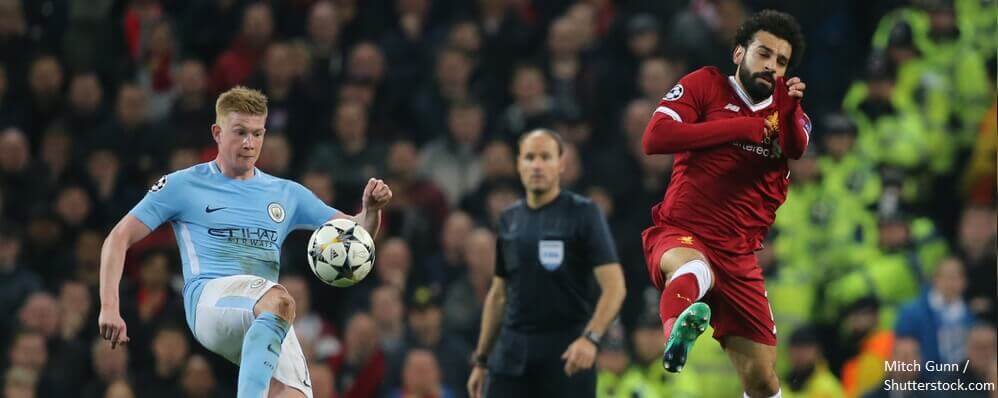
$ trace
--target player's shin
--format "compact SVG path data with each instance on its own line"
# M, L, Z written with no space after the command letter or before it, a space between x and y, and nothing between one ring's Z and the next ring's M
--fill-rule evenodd
M706 304L697 302L707 291L711 285L711 274L706 262L699 260L693 260L680 267L674 274L664 290L660 302L660 314L662 318L664 332L667 338L662 364L664 369L670 372L680 372L685 365L688 352L698 337L705 331L710 319L710 309Z
M255 319L246 333L243 342L238 382L238 398L262 398L267 390L274 372L277 367L283 341L290 327L289 323L273 313L263 312Z
M693 260L683 265L677 269L663 291L660 300L660 314L666 336L670 334L672 323L683 311L706 294L711 285L712 276L707 264L701 260Z

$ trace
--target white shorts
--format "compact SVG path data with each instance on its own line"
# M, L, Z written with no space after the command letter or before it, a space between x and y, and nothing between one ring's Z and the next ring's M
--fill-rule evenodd
M260 277L249 275L236 275L211 280L206 283L196 306L194 335L198 342L211 351L239 366L241 358L241 352L244 336L254 320L253 308L258 300L272 287L276 284ZM293 327L291 326L282 344L281 352L273 378L282 383L303 392L308 398L312 398L311 382L305 358Z

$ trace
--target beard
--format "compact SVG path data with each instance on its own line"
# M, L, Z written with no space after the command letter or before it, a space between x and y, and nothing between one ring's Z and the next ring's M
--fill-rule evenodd
M743 59L738 69L738 78L744 88L754 101L758 102L772 94L775 83L775 76L773 72L758 72L752 73ZM757 79L761 77L768 79L770 86L766 86Z

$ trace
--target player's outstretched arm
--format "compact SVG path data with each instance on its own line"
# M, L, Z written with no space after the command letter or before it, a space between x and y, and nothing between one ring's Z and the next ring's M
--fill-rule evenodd
M670 113L662 110L666 107L660 106L653 115L644 133L642 142L645 155L680 153L738 141L762 142L767 133L765 119L756 117L737 117L698 123L688 123L679 119L675 112Z
M372 237L376 237L380 228L381 216L381 211L390 201L392 197L392 192L389 186L379 179L371 178L365 188L362 197L362 211L351 218L357 223L363 227L370 233Z
M149 235L151 230L137 218L129 214L121 219L104 241L101 251L99 276L101 308L99 318L99 333L102 338L111 342L113 348L118 344L123 344L129 341L126 325L120 314L119 299L119 286L122 275L126 251L131 245Z

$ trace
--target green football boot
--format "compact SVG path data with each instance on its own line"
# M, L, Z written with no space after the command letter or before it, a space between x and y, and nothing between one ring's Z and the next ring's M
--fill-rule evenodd
M666 344L662 362L663 367L666 371L676 373L681 371L687 360L687 355L696 340L706 329L710 321L711 311L707 304L700 302L696 302L686 309L674 320L668 340Z

